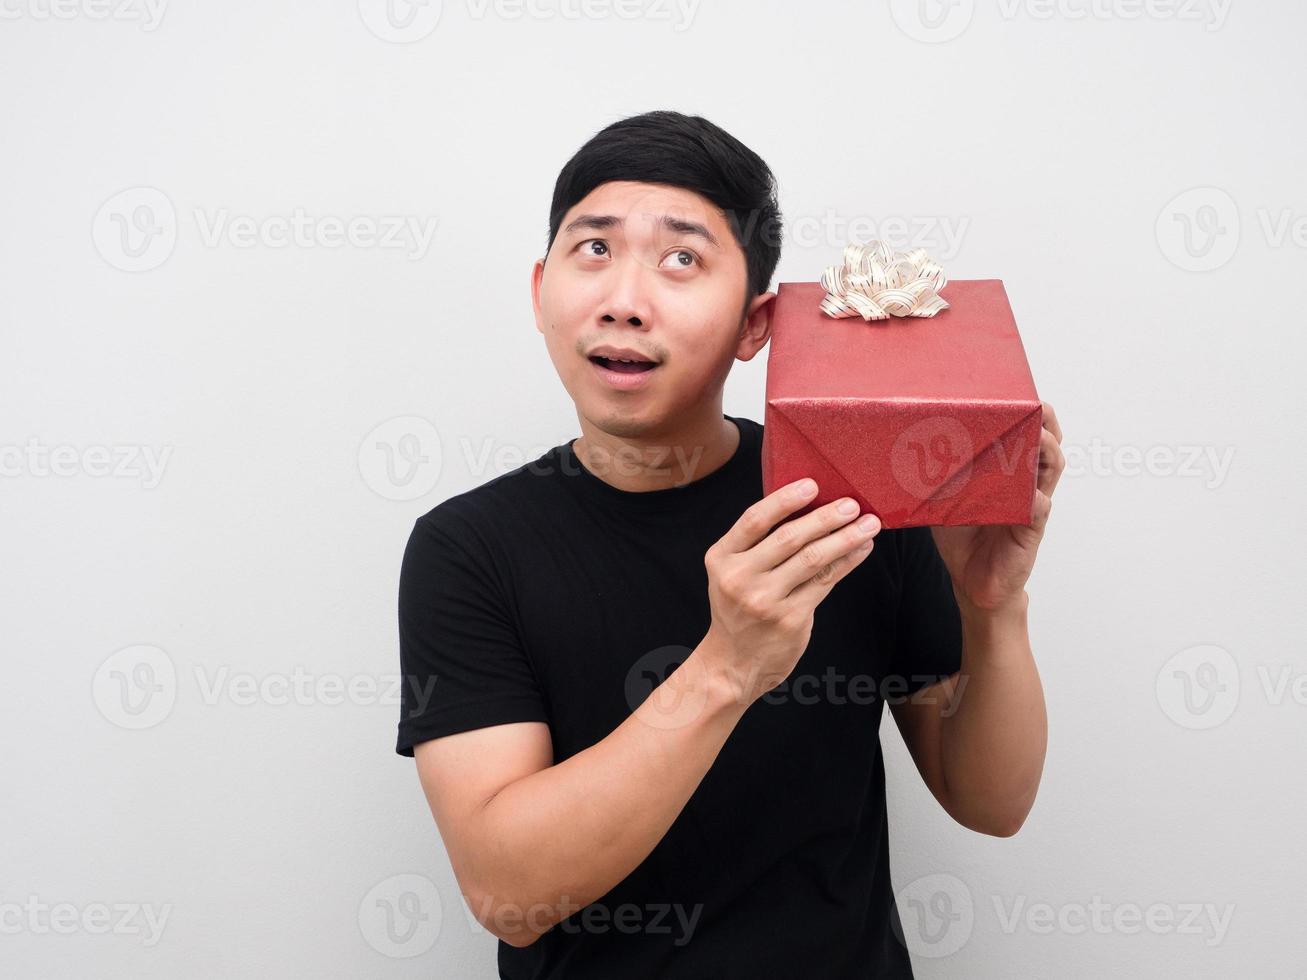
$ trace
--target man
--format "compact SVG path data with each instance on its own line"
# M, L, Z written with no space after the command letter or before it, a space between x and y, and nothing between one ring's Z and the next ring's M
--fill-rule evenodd
M759 423L722 414L722 387L734 360L750 360L767 344L779 243L774 177L759 156L705 119L658 111L619 121L597 134L563 167L554 190L547 254L532 270L536 326L576 410L582 434L526 465L443 502L415 522L402 565L398 616L405 695L397 751L413 757L462 893L479 922L500 938L498 968L506 978L910 978L891 887L879 723L886 700L926 784L947 812L966 827L999 837L1015 834L1032 805L1042 769L1046 734L1044 701L1026 630L1027 582L1063 464L1056 421L1046 405L1036 515L1030 526L880 530L878 519L830 504L793 518L815 491L803 481L762 497Z

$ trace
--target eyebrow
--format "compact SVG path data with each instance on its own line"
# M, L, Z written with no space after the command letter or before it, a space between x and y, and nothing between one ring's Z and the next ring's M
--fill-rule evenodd
M701 237L717 249L722 248L717 240L703 224L674 217L670 215L663 215L659 224L664 228L681 235L689 235ZM613 215L587 215L579 216L564 228L563 234L567 235L583 229L602 230L623 226L623 219Z

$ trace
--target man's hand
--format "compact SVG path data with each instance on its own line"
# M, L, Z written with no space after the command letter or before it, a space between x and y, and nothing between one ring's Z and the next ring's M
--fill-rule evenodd
M712 621L705 646L705 667L714 675L727 679L744 703L750 703L789 676L810 640L815 608L838 582L869 555L881 525L876 517L868 513L866 526L860 526L857 503L844 497L790 521L783 518L809 502L818 490L814 481L799 481L774 491L748 508L730 530L705 553ZM851 510L841 512L841 503L853 503Z
M1043 418L1033 516L1030 525L1000 525L932 527L934 541L948 569L959 601L981 610L999 610L1019 601L1029 578L1051 509L1051 495L1065 467L1065 457L1060 448L1062 433L1051 404L1042 402Z

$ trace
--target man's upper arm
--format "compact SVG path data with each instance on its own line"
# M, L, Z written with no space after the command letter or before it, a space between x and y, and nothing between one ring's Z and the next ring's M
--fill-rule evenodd
M401 569L398 607L402 691L397 753L415 757L420 781L461 886L469 895L481 882L479 859L494 843L483 833L485 804L504 787L552 764L553 749L545 700L517 628L510 603L484 540L463 517L442 506L416 522L406 548Z
M396 752L410 757L420 742L475 729L520 722L549 722L547 704L518 628L510 601L485 541L467 520L442 505L416 522L407 543L400 572L398 618L401 673L401 711Z
M477 858L481 848L485 846L483 812L487 803L506 786L552 765L554 752L548 726L539 722L521 722L476 729L421 742L415 748L416 765L422 788L461 887L470 898L479 880Z

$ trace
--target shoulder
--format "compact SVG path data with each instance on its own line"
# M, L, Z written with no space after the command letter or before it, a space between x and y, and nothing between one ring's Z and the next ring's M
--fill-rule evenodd
M761 437L765 426L761 423L749 418L741 416L728 416L740 426L742 435L749 435Z
M447 498L416 519L417 526L461 537L475 533L488 534L529 512L548 505L549 500L557 493L557 478L563 471L559 447L554 447L535 459Z
M558 520L565 492L561 484L562 462L558 447L554 447L533 460L447 498L416 518L409 537L408 552L423 555L442 551L447 559L456 556L463 562L484 566L504 565L534 537L532 530Z

